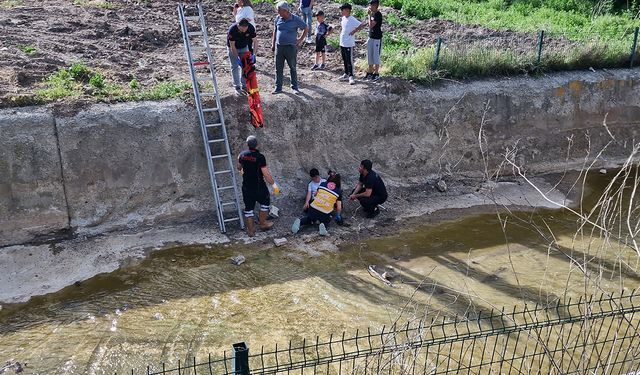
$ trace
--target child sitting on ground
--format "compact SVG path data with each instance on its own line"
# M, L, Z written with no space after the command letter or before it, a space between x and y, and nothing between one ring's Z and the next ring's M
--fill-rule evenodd
M341 179L339 174L333 174L327 181L320 184L315 198L311 203L307 214L303 217L295 220L291 229L294 234L298 233L300 226L309 225L316 221L320 221L319 228L319 233L324 236L328 235L327 228L331 220L331 214L335 209L336 213L335 218L337 223L342 223L342 218L341 214L342 208L342 200Z
M327 44L326 36L330 34L333 28L325 23L325 16L324 12L320 10L316 15L317 21L315 50L316 54L315 59L315 63L311 69L314 70L321 70L325 69L325 48Z

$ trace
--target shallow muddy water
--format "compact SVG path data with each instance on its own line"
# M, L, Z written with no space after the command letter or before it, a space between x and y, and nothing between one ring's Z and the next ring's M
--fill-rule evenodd
M25 374L110 374L144 370L147 364L156 365L163 361L171 365L194 356L202 358L209 353L218 356L235 342L244 341L251 347L269 347L294 341L389 324L397 319L403 321L440 313L473 315L492 309L530 302L553 303L560 298L632 289L640 286L636 253L628 247L585 230L576 236L576 217L566 212L543 210L535 212L516 212L465 217L435 226L422 226L387 238L367 239L331 251L321 242L310 241L302 246L257 250L251 246L182 247L156 252L138 264L70 286L59 292L34 298L29 303L5 306L0 311L0 361L14 360L27 363ZM368 265L391 266L398 274L390 287L369 274ZM606 176L591 175L589 185L594 192L584 201L591 206L608 181ZM230 263L229 257L242 253L247 261L238 267Z

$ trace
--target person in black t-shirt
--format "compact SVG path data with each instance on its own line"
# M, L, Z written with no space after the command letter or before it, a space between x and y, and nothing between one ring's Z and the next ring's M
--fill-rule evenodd
M242 76L242 71L239 62L239 56L251 50L255 55L257 48L257 36L255 27L250 23L248 19L242 19L240 22L232 24L227 33L227 40L228 54L231 67L231 72L234 85L237 94L243 94L243 90L246 91L246 84Z
M375 81L379 79L379 70L381 61L382 39L382 13L378 10L379 4L379 0L370 0L368 10L369 37L367 41L367 50L368 68L364 79Z
M274 223L267 221L270 204L270 194L266 184L267 182L273 186L275 194L279 194L279 188L271 175L267 165L265 156L257 149L258 145L258 139L254 136L249 136L247 139L248 150L243 151L240 155L238 161L238 170L243 174L242 191L245 208L244 212L247 229L247 234L252 237L255 233L254 222L254 207L257 201L260 204L259 225L262 230L270 230Z
M362 161L359 167L360 176L357 184L349 198L351 201L358 199L368 218L372 218L379 214L379 210L378 205L383 203L387 200L388 196L385 184L377 172L372 170L372 162L368 159Z

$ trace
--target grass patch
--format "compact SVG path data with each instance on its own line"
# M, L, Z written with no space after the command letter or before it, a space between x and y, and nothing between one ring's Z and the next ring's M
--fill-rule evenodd
M20 45L22 46L18 46L18 49L22 51L24 53L30 56L35 54L37 52L35 47L31 45Z
M339 36L338 34L334 34L331 36L327 37L327 44L329 45L336 50L339 50L340 48L340 41Z
M108 10L114 9L114 4L108 1L102 1L98 3L97 2L96 6L103 9Z
M23 1L21 0L1 0L0 3L0 7L5 8L10 8L23 5Z
M384 17L383 22L383 26L386 22L386 24L395 28L412 25L416 23L417 20L415 18L407 17L400 17L396 12L391 12Z
M491 48L484 45L475 45L460 47L450 47L443 43L437 68L437 70L432 70L435 57L435 47L423 48L411 50L400 47L383 50L383 59L382 74L396 76L415 81L430 82L439 78L466 79L491 76L503 76L527 74L537 74L545 72L575 70L593 68L616 67L626 67L628 63L628 54L624 45L620 43L604 43L595 41L590 43L578 44L569 50L550 51L542 56L540 65L536 64L537 57L534 50L524 53L513 50Z
M362 7L357 5L353 7L351 15L357 19L361 21L365 20L367 17L367 10Z
M612 1L578 0L392 0L390 5L402 10L403 15L420 19L441 18L465 24L478 24L496 29L509 29L528 32L543 29L552 34L564 35L575 40L588 40L595 36L604 40L619 40L630 37L634 27L640 26L638 14L640 10L640 2Z

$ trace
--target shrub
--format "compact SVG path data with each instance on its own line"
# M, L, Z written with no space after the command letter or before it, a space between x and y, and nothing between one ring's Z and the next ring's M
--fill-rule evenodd
M94 87L98 89L103 89L105 86L105 80L104 76L100 73L94 73L89 80L89 84Z

